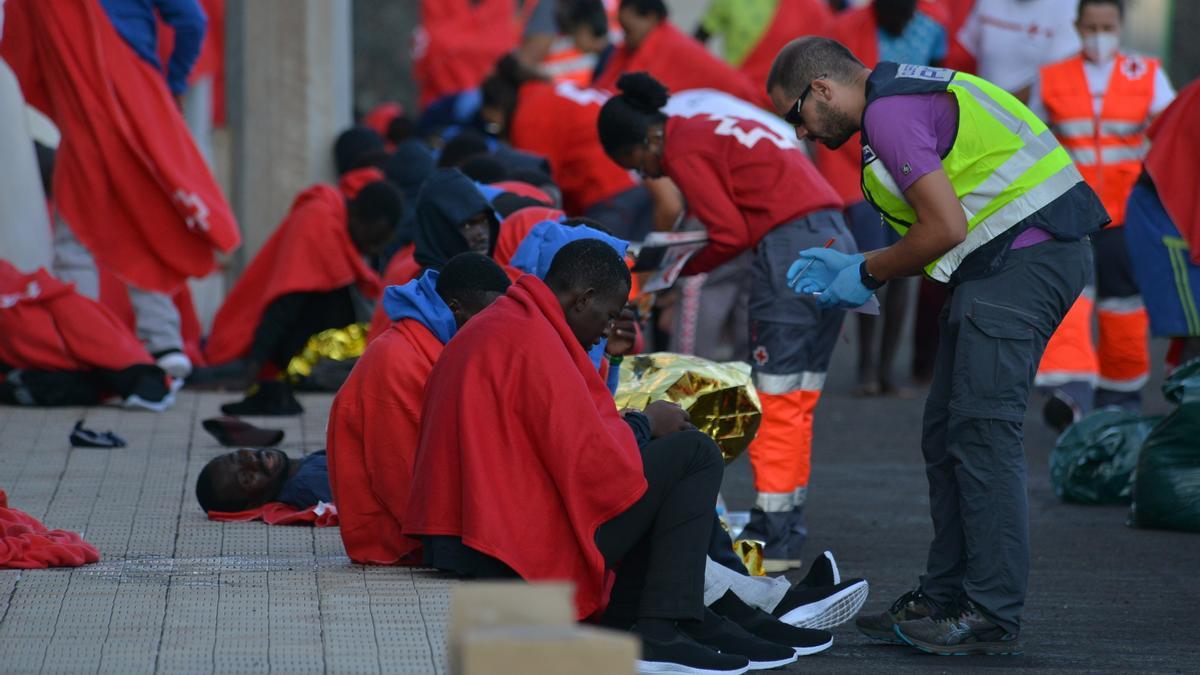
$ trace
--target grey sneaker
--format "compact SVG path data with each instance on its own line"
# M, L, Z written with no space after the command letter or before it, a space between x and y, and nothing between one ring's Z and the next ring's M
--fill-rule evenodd
M899 622L894 629L895 635L908 644L924 652L945 656L988 655L1019 655L1023 652L1018 634L1012 633L983 616L973 605L969 605L959 616L929 617Z
M873 639L894 644L906 644L903 640L895 634L894 628L899 623L933 616L938 609L918 588L903 595L895 601L887 611L875 614L860 614L855 620L855 625L862 634Z

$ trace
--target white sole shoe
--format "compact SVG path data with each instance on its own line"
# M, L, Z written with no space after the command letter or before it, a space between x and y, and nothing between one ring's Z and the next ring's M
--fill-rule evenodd
M832 636L827 642L821 645L810 647L801 647L795 648L796 655L799 657L820 653L832 647L834 640Z
M863 579L821 600L797 607L779 618L783 622L797 627L826 630L847 622L857 615L867 598L869 591L869 583Z
M768 670L778 668L794 663L798 660L799 655L793 655L792 657L776 661L751 661L749 667L749 671Z
M187 378L193 372L193 365L189 358L182 352L178 351L174 351L163 355L155 362L159 367L174 378L182 380Z
M669 662L636 660L636 671L640 675L742 675L750 670L749 666L731 670L717 670L700 668Z

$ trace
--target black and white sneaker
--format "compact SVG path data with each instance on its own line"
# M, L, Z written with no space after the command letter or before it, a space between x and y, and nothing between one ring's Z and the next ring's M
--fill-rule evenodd
M679 627L681 631L702 645L726 655L736 655L749 659L749 670L766 670L784 666L796 661L798 657L792 647L781 645L751 634L735 623L719 615L709 608L705 608L705 617L703 621L680 622Z
M697 642L678 630L669 640L639 634L642 644L642 654L636 665L638 675L741 675L749 670L749 661L745 657L729 654L722 654ZM632 632L638 634L636 625Z
M869 588L867 581L860 579L852 579L838 584L813 588L795 587L788 591L777 607L772 611L773 615L789 625L804 628L827 629L846 623L856 615L867 599Z
M795 627L785 623L768 613L746 604L730 590L724 596L709 607L718 614L733 622L756 637L781 645L792 648L798 656L805 656L823 652L833 645L833 636L827 631Z
M814 588L825 586L834 586L841 583L840 572L832 552L827 550L813 560L806 575L797 585L801 587Z

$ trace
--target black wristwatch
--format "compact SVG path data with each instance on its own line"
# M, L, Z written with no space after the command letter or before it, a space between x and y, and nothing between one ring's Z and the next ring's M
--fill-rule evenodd
M887 282L881 282L871 275L867 268L867 261L864 260L860 266L860 278L862 283L868 290L875 291L881 288Z

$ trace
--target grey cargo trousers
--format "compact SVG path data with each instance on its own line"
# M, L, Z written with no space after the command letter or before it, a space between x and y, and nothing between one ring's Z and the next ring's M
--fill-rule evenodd
M1026 455L1023 446L1023 422L1034 377L1047 341L1088 281L1093 255L1087 239L1073 242L1052 240L1009 252L997 271L983 278L964 281L952 287L939 319L940 341L924 415L922 448L926 465L934 535L920 588L943 608L968 598L987 616L1010 632L1018 633L1028 582L1029 551Z

